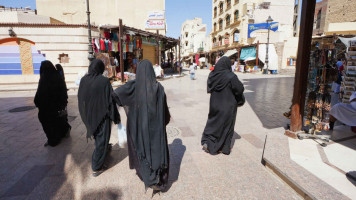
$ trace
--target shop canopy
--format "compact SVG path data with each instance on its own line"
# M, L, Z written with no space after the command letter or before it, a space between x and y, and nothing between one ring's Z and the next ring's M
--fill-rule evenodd
M229 57L232 56L238 52L236 49L231 49L233 50L228 50L223 56Z
M165 43L165 49L163 50L167 50L177 46L179 44L179 40L174 38L169 37L155 33L150 32L138 29L124 25L123 26L123 30L125 34L136 35L140 35L148 37L157 38L159 38L159 40ZM102 29L114 30L119 31L120 26L114 25L104 24L106 25L99 25L99 28Z
M348 43L352 40L356 40L356 37L348 38L342 37L338 37L338 41L339 40L347 47L351 46L350 45L350 43Z
M247 48L243 48L241 49L240 60L246 60L246 59L251 57L256 58L256 47L245 47Z

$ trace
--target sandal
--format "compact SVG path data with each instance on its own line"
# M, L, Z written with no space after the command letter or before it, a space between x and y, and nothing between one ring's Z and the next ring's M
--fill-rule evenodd
M203 146L203 150L207 153L209 153L208 146L205 142L202 146Z
M95 177L96 177L103 173L106 169L107 171L107 167L105 166L103 166L101 170L97 171L95 171L91 174Z

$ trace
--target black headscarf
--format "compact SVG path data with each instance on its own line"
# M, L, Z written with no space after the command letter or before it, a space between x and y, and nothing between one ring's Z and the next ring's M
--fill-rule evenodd
M134 148L138 158L139 164L138 170L146 186L151 186L159 183L163 184L162 187L165 187L166 181L161 179L168 178L169 153L168 151L166 131L165 127L169 120L170 116L167 105L163 86L155 80L156 79L152 64L147 59L138 64L136 76L136 80L131 81L115 90L115 94L119 97L120 105L129 107L128 120L128 132L133 142Z
M58 72L61 76L63 79L64 81L65 79L63 67L59 64L56 64L55 66Z
M232 71L230 59L228 57L224 56L225 57L220 58L216 65L215 65L214 69L209 75L207 83L207 92L210 93L214 91L220 91L224 89L230 82L232 78L236 76Z
M43 111L47 110L48 111L56 111L63 110L66 106L68 102L67 90L65 84L63 80L60 76L53 64L50 61L46 60L41 62L40 73L40 78L36 94L34 101L37 107L39 107Z
M120 122L120 118L118 114L117 108L113 101L112 96L113 91L109 79L103 76L102 74L105 68L104 64L100 59L96 59L91 62L89 67L88 74L81 79L78 94L78 104L80 115L87 129L87 138L92 137L100 124L106 117L110 117L110 119L116 123Z

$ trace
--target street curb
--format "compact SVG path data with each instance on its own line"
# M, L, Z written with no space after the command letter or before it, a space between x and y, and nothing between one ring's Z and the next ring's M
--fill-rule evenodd
M284 182L290 187L303 198L307 200L316 200L317 198L315 197L306 190L285 173L283 172L271 162L267 159L266 158L262 158L262 162L264 166L270 170L276 175Z

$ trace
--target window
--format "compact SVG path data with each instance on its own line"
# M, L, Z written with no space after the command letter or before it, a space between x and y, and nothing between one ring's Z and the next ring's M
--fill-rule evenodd
M215 33L216 29L217 24L215 22L214 24L214 31Z
M220 3L219 7L220 9L220 14L224 13L223 12L223 3Z
M234 13L234 22L237 22L238 20L239 11L237 9Z
M188 37L188 33L186 31L185 35L186 39Z
M222 44L222 38L223 37L219 36L219 46L223 45Z
M233 33L233 42L236 43L239 41L239 30L235 30Z
M321 8L318 12L317 16L316 25L316 29L320 29L321 19Z
M239 2L239 0L235 0L235 4L238 4Z
M230 16L229 14L226 18L226 26L229 26L230 24Z
M231 0L227 0L227 9L231 8Z
M62 53L64 54L59 54L59 58L58 58L60 63L69 63L69 59L68 54L66 54Z
M217 7L215 7L214 10L214 19L217 15Z
M219 21L219 30L222 30L223 28L223 20L221 18Z
M229 44L229 39L230 35L227 33L225 33L224 40L224 44L227 45Z
M186 41L185 46L188 46L188 42L187 43Z
M213 41L213 43L216 43L216 38L214 36Z

